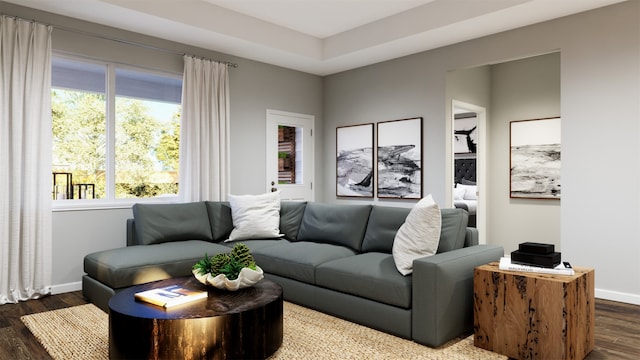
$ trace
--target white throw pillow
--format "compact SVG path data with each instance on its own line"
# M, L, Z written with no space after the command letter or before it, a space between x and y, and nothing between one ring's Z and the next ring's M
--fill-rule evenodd
M438 248L442 222L440 208L434 201L431 195L428 196L419 201L410 212L402 225L397 232L393 243L392 252L396 267L401 274L405 276L412 273L414 260L422 257L434 255Z
M227 241L234 241L246 239L261 239L282 237L279 230L280 216L280 191L258 195L228 195L232 213L233 229Z
M477 200L477 185L468 185L458 184L457 187L465 190L465 195L464 193L463 199L468 200Z

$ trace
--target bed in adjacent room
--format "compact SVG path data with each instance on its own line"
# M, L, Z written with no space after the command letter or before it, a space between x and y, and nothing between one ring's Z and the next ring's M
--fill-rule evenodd
M476 158L462 158L460 159L455 159L455 169L454 178L455 182L453 191L454 205L457 208L465 209L469 214L469 227L476 227L477 199L476 166Z

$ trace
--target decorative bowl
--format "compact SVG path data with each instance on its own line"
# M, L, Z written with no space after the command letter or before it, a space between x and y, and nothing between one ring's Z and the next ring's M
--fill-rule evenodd
M220 274L214 277L211 273L201 274L195 270L191 271L197 280L203 284L213 286L219 289L234 291L252 286L264 277L263 271L260 267L256 266L256 270L246 267L241 269L237 279L233 280L229 280L224 274Z

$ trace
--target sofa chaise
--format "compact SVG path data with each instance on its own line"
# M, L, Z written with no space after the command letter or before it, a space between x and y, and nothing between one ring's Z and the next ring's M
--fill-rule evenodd
M436 348L451 339L471 331L473 324L473 273L476 266L500 259L504 252L502 247L493 245L478 245L477 229L467 227L468 213L461 209L441 209L441 230L437 254L413 260L413 274L404 277L395 267L392 251L395 234L404 222L411 209L391 206L331 204L283 201L279 205L279 229L281 238L247 239L240 241L249 247L257 263L265 271L265 277L282 285L285 300ZM134 218L127 221L127 246L88 254L84 259L83 296L107 312L109 297L132 285L174 277L191 275L192 266L206 254L211 255L232 250L233 242L225 242L234 227L230 203L206 201L180 204L137 204L133 206Z

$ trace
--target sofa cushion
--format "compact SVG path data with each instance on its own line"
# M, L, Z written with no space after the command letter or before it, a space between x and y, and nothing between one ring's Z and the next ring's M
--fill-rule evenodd
M468 213L462 209L453 208L449 209L441 209L442 223L440 240L437 253L440 253L462 248L465 242L466 229L468 222Z
M258 195L236 195L228 194L231 207L232 218L234 227L227 241L234 241L246 239L265 238L276 238L281 236L279 228L280 220L280 194L278 190L277 192L266 193Z
M169 204L134 204L132 208L135 222L135 230L137 243L143 245L157 244L159 243L183 240L198 240L213 241L207 210L204 202L193 202L191 203Z
M430 194L417 203L411 210L402 226L399 228L393 243L392 253L397 269L401 274L406 275L410 274L413 270L413 260L423 257L434 255L437 251L440 238L441 226L441 218L440 209Z
M282 201L280 207L280 231L286 239L294 241L298 239L297 238L307 202L295 201Z
M381 302L387 304L404 308L411 308L411 276L402 276L396 269L392 255L386 253L370 252L322 263L316 270L316 281L319 286Z
M210 201L206 201L205 204L206 205L212 234L214 242L220 242L229 238L229 235L233 229L233 222L231 214L231 207L229 202Z
M159 244L130 246L92 253L84 257L84 271L91 277L114 289L175 277L192 275L191 270L194 264L206 255L212 256L223 252L227 253L231 251L229 247L206 241L193 240L189 241L169 242Z
M310 284L316 284L316 267L325 262L341 258L356 255L355 251L346 247L320 243L308 242L290 242L282 239L283 243L276 245L257 248L251 251L256 262L265 272L301 281Z
M307 204L305 210L297 240L314 242L327 243L345 246L357 251L361 251L363 239L371 209L371 205L341 205L316 203L312 202Z
M397 231L404 222L411 209L402 207L378 206L372 206L367 228L362 246L362 252L378 252L391 253L394 239Z

